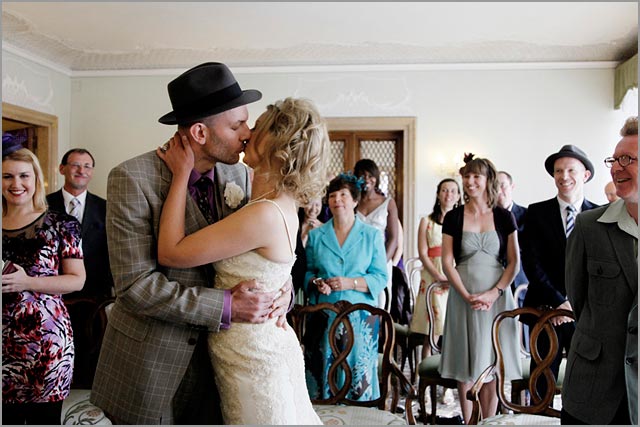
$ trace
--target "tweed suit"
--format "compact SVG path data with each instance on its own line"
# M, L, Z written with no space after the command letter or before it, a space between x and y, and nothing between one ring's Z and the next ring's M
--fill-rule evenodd
M638 263L634 253L634 237L620 229L617 222L604 222L598 221L608 209L624 208L623 199L609 205L579 214L573 232L568 240L567 253L566 287L568 297L576 317L576 328L567 360L567 367L562 394L563 408L572 416L589 424L610 424L620 405L627 411L625 372L625 352L630 314L635 300L637 304ZM635 381L637 389L637 375Z
M211 365L206 349L207 332L219 330L223 306L223 291L212 288L214 272L210 265L186 269L165 268L157 263L157 239L161 210L171 182L172 174L155 152L148 152L116 166L109 174L107 194L107 231L109 251L117 298L111 312L101 351L90 401L124 422L134 424L170 424L184 422L183 416L195 415L199 409L189 406L200 401L206 407L216 406L208 394L214 387ZM248 169L242 164L231 165L217 164L215 168L215 204L220 219L247 203L250 193ZM187 196L185 223L186 234L192 233L208 224L191 197ZM226 183L232 181L243 189L246 197L234 210L225 204L222 196ZM176 395L177 390L184 388L186 382L191 387L187 395ZM211 419L200 420L211 423Z

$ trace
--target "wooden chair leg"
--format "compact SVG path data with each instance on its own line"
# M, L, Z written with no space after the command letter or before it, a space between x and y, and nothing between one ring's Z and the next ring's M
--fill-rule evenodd
M437 420L436 416L437 404L437 385L435 384L431 384L430 388L431 404L432 409L431 416L431 420L432 420L431 424L436 424L436 420Z
M420 380L419 383L419 394L418 394L420 409L422 416L422 420L426 423L428 419L427 416L425 399L426 395L425 390L426 392L427 382L425 381Z

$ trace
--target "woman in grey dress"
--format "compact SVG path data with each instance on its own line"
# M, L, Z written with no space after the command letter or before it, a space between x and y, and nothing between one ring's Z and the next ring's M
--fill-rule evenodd
M457 380L463 418L467 424L471 413L471 402L464 398L475 380L494 360L490 337L493 319L499 312L517 308L510 287L519 267L519 254L516 223L511 213L497 205L498 185L496 168L489 159L474 159L471 153L465 156L465 166L461 168L465 205L452 210L445 217L443 227L442 256L443 270L451 285L447 306L440 371L442 377ZM504 325L501 337L504 348L508 379L521 377L517 325L515 320L512 324ZM484 418L495 414L497 407L496 385L494 379L481 388L480 400Z

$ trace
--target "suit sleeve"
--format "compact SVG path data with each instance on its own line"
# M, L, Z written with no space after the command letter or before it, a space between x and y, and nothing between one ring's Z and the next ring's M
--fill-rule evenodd
M575 227L569 238L567 243L566 256L565 283L568 299L571 305L577 320L579 319L587 298L587 292L589 277L587 269L587 262L585 246L584 225L582 218L579 214L576 218Z
M109 254L117 297L129 311L168 322L200 327L215 331L219 329L224 303L224 291L205 287L206 282L186 285L169 279L158 267L157 258L157 243L155 226L162 204L160 196L145 186L151 178L147 176L138 176L130 173L122 167L115 167L109 175L107 193L107 230ZM185 279L191 277L187 272L178 270L175 275L184 274Z
M530 282L528 292L536 293L539 297L540 301L545 301L555 308L561 304L567 299L554 287L541 262L542 256L548 249L547 247L550 243L541 238L544 234L542 228L550 226L543 221L546 216L541 214L530 207L527 214L524 230L524 241L522 247L523 258L522 263L524 267L525 273Z

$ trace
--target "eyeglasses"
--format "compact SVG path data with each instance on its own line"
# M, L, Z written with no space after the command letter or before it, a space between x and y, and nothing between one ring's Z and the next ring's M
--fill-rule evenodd
M632 162L637 160L638 159L627 155L623 155L616 158L612 157L605 158L604 161L605 165L609 168L612 168L614 164L617 160L620 166L624 167L629 166Z
M83 168L88 170L92 170L94 167L93 165L87 164L82 164L74 162L75 163L68 163L67 165L75 169L78 169Z

